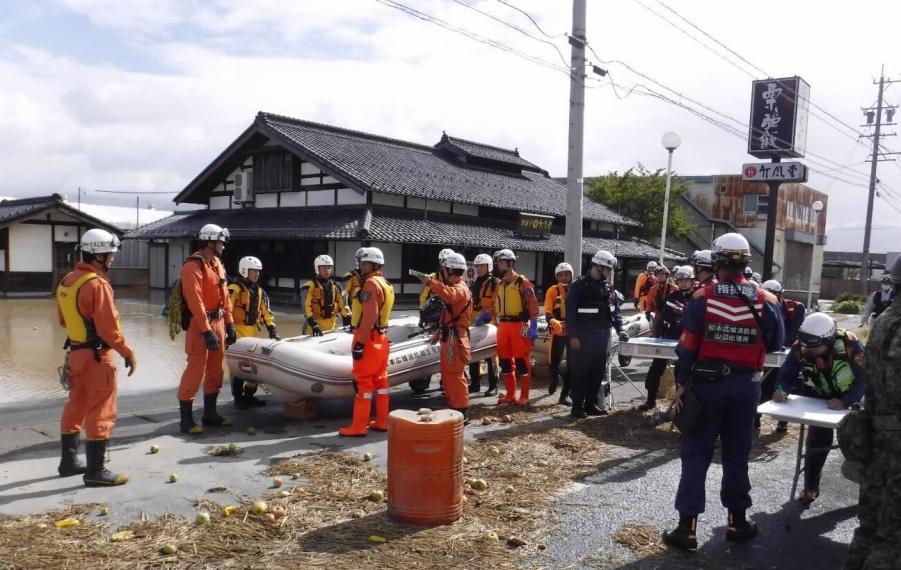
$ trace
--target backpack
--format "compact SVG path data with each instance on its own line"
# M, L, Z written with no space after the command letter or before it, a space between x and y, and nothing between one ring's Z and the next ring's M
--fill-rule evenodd
M428 298L423 306L420 310L420 325L423 326L434 325L438 323L445 308L445 304L443 300L436 295L433 295Z
M177 278L173 285L167 305L164 309L163 314L167 317L169 328L169 335L171 340L175 340L176 336L182 331L187 331L189 327L192 316L183 294L180 278ZM202 266L204 262L202 257L192 255L187 258L183 264L193 260L200 262Z

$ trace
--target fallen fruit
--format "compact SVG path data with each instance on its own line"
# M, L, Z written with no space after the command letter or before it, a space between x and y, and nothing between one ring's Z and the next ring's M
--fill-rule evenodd
M515 488L512 486L508 486L505 488L505 492L508 493L513 493L515 492Z
M288 497L291 496L291 492L286 490L284 490L280 492L280 496L284 497Z
M489 484L483 479L477 479L470 482L470 486L477 491L484 491L489 488Z
M497 456L501 453L499 448L495 446L488 447L491 454Z
M363 460L367 462L371 461L373 458L373 454L368 452L363 455Z
M238 450L238 446L234 443L229 443L228 446L228 450L233 453L237 451Z
M432 410L429 408L421 408L417 411L417 415L428 415L432 413Z
M386 538L376 535L372 535L368 537L369 542L376 544L382 544L386 542Z
M44 529L48 528L48 525L46 523L40 522L42 523L37 523L36 527L40 529Z
M230 517L234 515L237 511L237 507L235 506L227 506L223 508L223 512L222 513L224 517Z
M99 516L107 516L109 513L108 507L104 506L99 508L98 513Z
M173 483L177 482L178 478L178 475L173 473L174 474L170 474L169 478L169 482L172 483Z
M491 418L489 417L484 417L482 420L482 425L485 426L490 425L493 423Z
M505 423L511 423L514 421L513 420L512 416L508 415L504 415L501 419L502 422Z
M283 480L280 478L274 478L272 481L273 487L278 488L280 488L283 484Z
M267 523L272 524L276 524L277 520L276 516L272 513L267 513L264 515L264 519Z
M253 427L248 427L247 432L248 435L252 436L256 434L256 429Z
M157 454L160 450L159 446L155 444L150 446L150 453L153 454Z
M81 523L77 518L70 517L55 522L56 528L67 528L77 526Z
M265 514L268 510L268 505L263 501L255 501L252 507L252 513L258 515Z
M486 539L493 542L499 542L499 537L496 532L488 532L486 535Z
M519 547L524 546L528 544L524 539L518 537L512 536L507 539L507 544L514 547Z
M277 518L281 518L285 516L287 512L284 506L278 505L274 505L271 509L271 513Z
M201 525L209 524L211 519L209 512L200 512L196 514L195 523Z
M353 518L358 519L363 518L365 514L364 513L363 511L355 511L352 515Z
M178 552L178 548L173 544L166 544L166 545L162 547L161 552L165 555L172 555L177 553Z
M133 539L135 534L131 531L121 531L111 535L110 540L112 542L121 542Z
M547 545L543 543L538 543L537 546L538 550L545 550L549 547Z
M297 473L295 473L291 475L291 479L294 480L296 480L300 478L300 475Z
M465 465L466 464L468 464L468 459L464 456L462 459L462 463Z
M385 497L384 492L380 490L373 490L369 495L369 500L375 502L382 502Z

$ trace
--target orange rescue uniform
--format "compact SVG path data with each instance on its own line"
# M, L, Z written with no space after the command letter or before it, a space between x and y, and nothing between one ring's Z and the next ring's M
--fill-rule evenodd
M106 274L96 269L90 264L81 262L62 281L62 286L71 286L88 273L96 273L97 277L91 279L82 284L77 293L77 308L82 318L89 323L102 343L102 348L96 350L74 346L68 357L68 364L71 387L68 401L64 407L61 419L61 429L64 434L77 434L84 427L88 440L104 440L109 439L117 417L117 390L116 367L111 351L115 350L125 359L134 357L134 351L126 342L120 327L112 288ZM59 323L65 326L63 315L60 310Z
M233 320L225 270L218 257L213 256L205 262L199 252L195 252L182 266L180 276L182 291L187 307L192 316L185 338L185 350L187 357L187 366L182 376L178 392L178 399L184 401L193 400L202 381L205 395L219 394L223 379L223 359L225 348L225 324L232 324ZM218 337L220 346L219 351L208 351L204 335L210 329Z
M529 280L510 269L507 274L512 275L512 280L508 281L507 277L500 280L496 289L494 306L489 313L497 321L497 351L507 393L500 399L501 403L515 402L525 405L528 401L531 378L531 368L530 355L532 344L527 335L530 320L537 319L539 309L534 286ZM520 399L515 399L516 376L520 376L521 394Z
M463 372L471 359L471 348L469 335L472 313L472 298L470 290L462 279L452 277L457 283L447 284L437 279L429 279L425 283L429 290L444 301L445 307L440 318L441 353L440 357L441 379L450 407L459 410L463 410L469 407L468 383Z
M653 280L649 285L648 281L653 279L653 275L646 271L639 274L637 278L634 290L633 298L639 302L639 310L643 312L649 311L646 307L646 301L649 290L653 285Z

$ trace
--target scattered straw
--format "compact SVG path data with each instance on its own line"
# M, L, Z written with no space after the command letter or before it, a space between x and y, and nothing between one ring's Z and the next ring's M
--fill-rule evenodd
M660 530L656 526L641 524L631 524L623 527L613 535L614 541L624 545L641 556L655 556L665 554L667 550L662 541Z

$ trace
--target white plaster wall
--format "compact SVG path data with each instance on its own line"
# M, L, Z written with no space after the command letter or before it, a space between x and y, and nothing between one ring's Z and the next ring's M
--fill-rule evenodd
M17 272L52 272L52 226L46 225L14 224L9 229L10 271Z
M335 194L333 190L319 190L317 191L309 191L308 193L307 206L317 206L334 205Z
M224 196L211 196L209 203L209 209L213 210L222 209L230 209L231 205L230 196L226 195Z
M54 226L54 242L74 243L78 241L78 228L74 226Z
M366 197L365 193L360 193L353 189L347 188L340 188L337 192L337 205L349 205L366 204Z
M402 245L397 243L372 242L372 246L381 249L385 257L385 265L383 269L384 274L387 279L401 279L401 267Z
M259 194L255 196L255 207L260 208L273 208L277 207L278 201L278 193L265 193L263 194Z
M285 192L281 193L281 207L302 207L306 206L306 194L305 190L300 192Z

